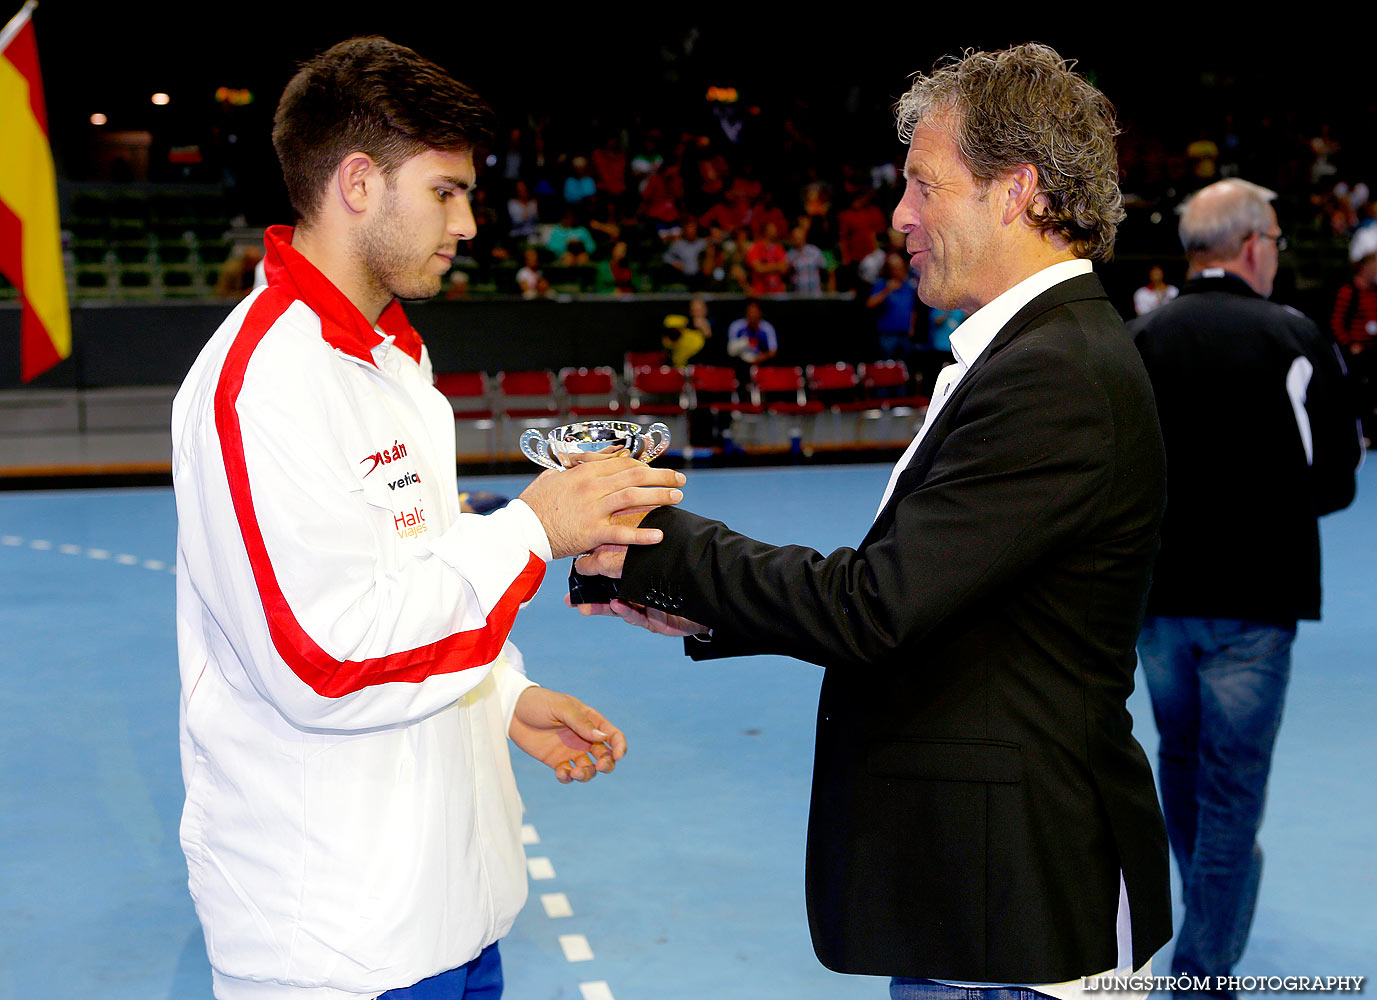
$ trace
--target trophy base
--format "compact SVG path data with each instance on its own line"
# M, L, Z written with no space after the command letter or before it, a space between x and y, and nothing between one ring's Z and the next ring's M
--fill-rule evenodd
M578 573L571 567L569 579L569 593L571 601L574 605L585 604L608 604L619 595L617 581L609 577L597 576L586 576Z

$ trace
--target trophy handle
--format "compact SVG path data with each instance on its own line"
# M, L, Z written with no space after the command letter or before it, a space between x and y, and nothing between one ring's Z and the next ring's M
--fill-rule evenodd
M668 427L663 422L655 422L645 432L645 438L653 441L638 458L644 462L648 463L665 451L670 443L670 433Z
M523 432L520 441L520 447L525 456L531 461L546 468L555 469L562 469L562 465L552 457L548 442L538 429L529 428Z

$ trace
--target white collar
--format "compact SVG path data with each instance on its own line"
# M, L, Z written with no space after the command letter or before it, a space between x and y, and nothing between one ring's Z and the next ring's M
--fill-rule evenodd
M1053 264L1031 275L1005 291L965 319L950 335L952 353L963 369L968 369L981 355L1001 329L1026 305L1043 292L1056 285L1075 276L1092 273L1090 260L1080 258Z

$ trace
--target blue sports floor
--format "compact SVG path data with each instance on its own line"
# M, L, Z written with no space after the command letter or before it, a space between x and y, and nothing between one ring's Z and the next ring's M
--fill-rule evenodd
M776 657L693 665L674 643L604 619L584 620L560 604L566 564L558 564L515 628L532 676L596 705L628 734L630 751L615 773L586 785L560 786L546 770L518 754L517 769L526 805L532 877L530 901L503 947L510 1000L759 1000L877 1000L887 994L882 980L837 976L818 966L809 943L802 896L802 861L818 668ZM171 490L0 493L0 999L206 1000L210 978L176 837L182 795L177 752L177 677L173 623L175 518ZM1259 912L1240 975L1368 975L1377 973L1377 780L1377 572L1377 471L1368 463L1355 507L1325 520L1326 621L1302 625L1262 839L1268 860ZM888 476L888 466L691 472L686 505L766 540L804 542L825 550L860 540ZM1156 740L1143 691L1132 702L1141 741L1154 756ZM464 487L516 493L525 479L465 480Z

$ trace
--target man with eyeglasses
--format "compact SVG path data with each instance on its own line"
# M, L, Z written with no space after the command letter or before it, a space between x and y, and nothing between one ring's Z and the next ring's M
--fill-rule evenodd
M1298 311L1268 301L1285 244L1272 203L1276 192L1233 177L1203 188L1182 205L1179 231L1190 269L1179 297L1129 324L1154 387L1167 452L1167 507L1139 650L1160 735L1159 779L1170 841L1182 878L1185 911L1171 967L1174 974L1227 976L1244 949L1256 902L1262 857L1257 840L1272 752L1280 721L1298 620L1320 618L1320 548L1317 518L1352 502L1361 446L1339 354L1331 340Z

